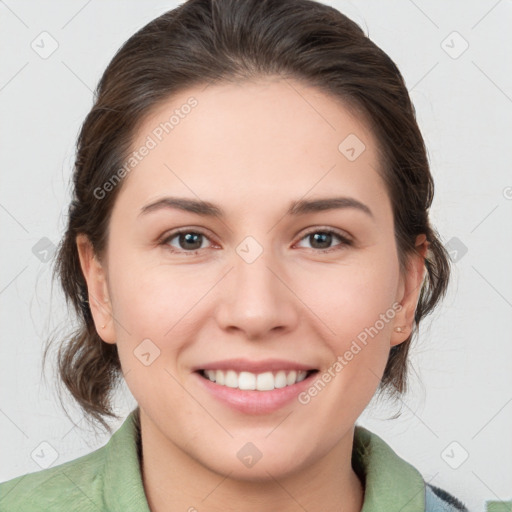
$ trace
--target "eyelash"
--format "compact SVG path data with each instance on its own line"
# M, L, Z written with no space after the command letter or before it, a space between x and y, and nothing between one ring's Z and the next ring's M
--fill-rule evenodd
M299 242L311 235L317 233L332 235L334 235L340 239L341 243L332 247L325 249L315 249L310 249L316 253L324 254L339 250L343 250L345 247L349 247L353 245L354 242L340 232L331 228L316 227L305 233L301 238ZM183 254L187 256L197 255L202 249L198 249L191 251L181 250L177 250L169 245L169 242L181 234L199 234L209 239L206 233L199 229L195 230L188 228L181 228L171 233L160 242L160 245L169 247L171 252L177 254Z

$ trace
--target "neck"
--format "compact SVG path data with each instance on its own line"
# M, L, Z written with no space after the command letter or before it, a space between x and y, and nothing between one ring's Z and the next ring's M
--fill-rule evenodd
M256 481L239 480L210 470L167 439L150 421L141 414L142 474L144 488L151 512L169 512L179 510L191 512L223 512L227 510L248 511L283 512L305 510L309 512L360 512L363 504L364 489L351 464L353 429L349 432L324 457L293 473L275 476L269 475L267 479Z

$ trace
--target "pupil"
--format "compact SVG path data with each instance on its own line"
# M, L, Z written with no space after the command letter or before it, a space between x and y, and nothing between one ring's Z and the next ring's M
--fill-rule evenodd
M327 247L319 247L322 248L328 248L330 244L332 237L332 235L328 233L316 233L312 235L314 240L315 240L315 243L319 241L320 241L321 245L323 243L327 243Z
M192 247L189 246L184 248L193 249L199 249L201 246L201 242L200 237L203 235L196 233L188 233L184 234L180 234L180 245L183 241L183 243L188 244L194 244L194 238L196 246ZM196 241L199 239L199 242Z

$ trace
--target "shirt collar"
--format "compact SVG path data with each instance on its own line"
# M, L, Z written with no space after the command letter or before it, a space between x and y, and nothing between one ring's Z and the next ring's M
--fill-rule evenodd
M425 512L425 485L422 475L411 465L398 456L384 440L361 426L356 425L355 430L352 457L352 466L364 484L365 489L364 502L361 512L387 512L391 511L410 512Z
M352 457L352 465L364 485L364 502L361 512L387 512L396 510L402 512L425 512L425 483L420 473L411 465L399 457L379 436L356 424ZM140 512L150 512L142 481L141 465L140 424L139 407L136 407L129 415L121 426L114 434L106 446L105 487L105 502L109 510L136 510Z
M137 512L150 512L149 507L143 485L140 458L140 426L139 407L136 407L128 416L122 425L112 436L106 446L107 450L105 469L105 490L104 497L107 510L137 510Z

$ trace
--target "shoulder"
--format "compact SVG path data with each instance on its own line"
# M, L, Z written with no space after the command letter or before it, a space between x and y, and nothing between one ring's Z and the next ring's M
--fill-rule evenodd
M20 476L0 484L0 511L5 512L34 512L44 510L50 510L54 512L74 510L82 512L103 510L101 500L105 459L106 445L96 451L54 467Z
M463 503L447 492L426 482L420 472L413 466L403 459L379 436L359 425L356 425L352 463L355 470L365 484L365 506L370 510L380 510L382 504L386 504L389 510L396 509L397 503L401 511L406 512L469 512Z
M98 512L104 510L136 510L140 512L150 512L144 490L140 465L140 435L139 410L137 408L131 412L122 425L111 437L104 446L86 455L51 468L21 476L0 484L0 512L38 512L42 511L61 512Z

